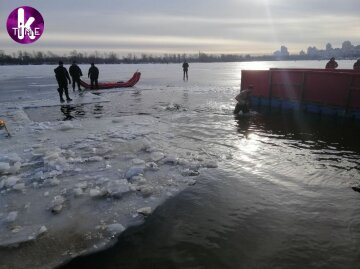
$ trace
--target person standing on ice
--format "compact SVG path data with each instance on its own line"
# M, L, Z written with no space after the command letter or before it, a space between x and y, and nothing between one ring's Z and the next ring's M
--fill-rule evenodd
M94 84L95 82L95 87L97 90L98 86L98 80L99 72L98 68L93 64L95 63L91 63L91 67L89 68L88 75L89 79L90 77L91 85L91 89L94 89Z
M75 59L72 63L72 64L69 69L69 72L72 79L72 87L74 92L75 90L75 83L77 83L78 88L79 92L81 90L80 85L80 77L83 75L81 70L79 66L77 65Z
M54 70L56 79L58 83L59 88L57 89L58 93L59 91L60 101L62 103L66 101L63 99L63 92L65 92L66 99L67 101L71 101L73 100L69 97L68 90L68 83L71 84L71 80L69 74L67 70L63 65L63 61L59 61L59 66L55 69Z
M182 66L183 70L183 80L185 80L185 77L187 81L188 79L188 71L189 65L186 61L185 59L184 62Z

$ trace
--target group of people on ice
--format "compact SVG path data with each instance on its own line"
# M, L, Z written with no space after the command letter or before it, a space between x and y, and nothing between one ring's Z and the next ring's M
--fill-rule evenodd
M56 79L58 83L58 87L57 91L58 91L61 103L65 102L63 97L63 93L65 93L66 101L73 101L69 96L68 89L68 84L71 84L70 75L72 79L72 86L74 92L76 83L79 91L81 91L80 84L80 77L83 75L81 70L74 60L72 64L69 68L69 72L63 65L63 61L59 61L59 66L54 69ZM91 84L91 88L94 89L94 84L96 89L98 86L99 69L92 62L90 67L88 73L88 78L90 78Z

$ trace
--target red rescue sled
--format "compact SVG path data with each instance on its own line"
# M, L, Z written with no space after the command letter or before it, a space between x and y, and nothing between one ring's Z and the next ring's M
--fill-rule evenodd
M93 90L104 89L119 88L132 87L140 80L141 74L141 73L137 71L133 75L128 81L124 82L102 82L98 83L98 88L97 88ZM80 81L80 85L86 89L91 89L91 85L81 80Z

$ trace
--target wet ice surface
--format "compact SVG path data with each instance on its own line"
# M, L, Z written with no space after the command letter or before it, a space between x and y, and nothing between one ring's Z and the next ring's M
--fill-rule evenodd
M12 135L9 139L1 132L0 179L0 248L6 261L4 269L7 265L19 268L48 268L82 252L95 250L111 243L115 236L131 225L140 223L165 199L178 193L185 188L196 184L196 178L203 170L216 168L219 157L210 155L196 147L181 147L182 140L177 138L172 122L174 118L191 116L188 112L188 90L177 86L146 87L133 89L113 90L99 94L70 92L74 102L59 105L55 84L49 84L50 78L39 76L5 81L12 91L1 102L0 118L5 119ZM19 253L24 257L20 263L16 258ZM46 255L40 250L46 247ZM194 99L197 95L195 86Z

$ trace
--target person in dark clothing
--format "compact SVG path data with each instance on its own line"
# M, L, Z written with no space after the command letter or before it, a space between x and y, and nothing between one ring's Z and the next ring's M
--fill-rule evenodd
M89 79L90 77L91 83L91 89L94 89L94 82L95 84L95 88L98 88L98 80L99 72L98 68L93 64L95 63L91 63L91 67L89 68L88 75Z
M359 59L354 63L353 68L355 70L360 71L360 59Z
M78 88L79 92L81 90L80 85L80 77L83 75L81 70L79 66L76 63L76 61L73 61L73 62L69 69L69 72L72 79L72 87L74 92L75 90L75 83L77 83Z
M254 86L250 85L249 84L248 89L244 89L240 91L240 92L235 98L238 103L236 105L234 110L234 114L238 114L241 110L243 113L243 114L247 113L251 110L249 110L251 94L253 87Z
M183 70L183 80L185 80L185 77L187 81L188 79L188 72L189 64L185 61L187 60L185 60L182 66Z
M338 63L336 62L334 57L332 57L326 65L326 67L324 68L329 69L336 69L338 67Z
M71 101L73 100L69 97L68 90L67 82L69 82L69 84L71 84L71 80L69 74L67 70L63 65L63 61L59 61L59 66L55 69L54 70L57 82L59 87L57 90L59 93L60 98L60 102L65 102L65 100L63 98L63 92L65 92L66 99L67 101Z

